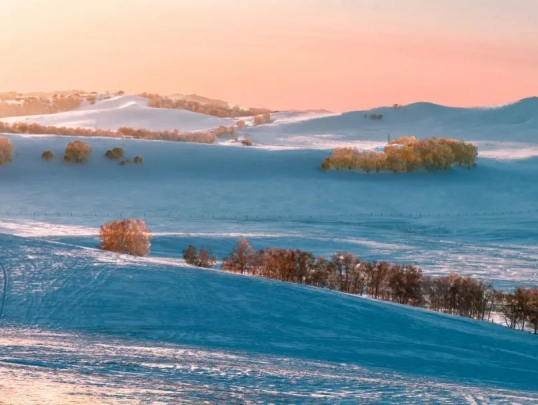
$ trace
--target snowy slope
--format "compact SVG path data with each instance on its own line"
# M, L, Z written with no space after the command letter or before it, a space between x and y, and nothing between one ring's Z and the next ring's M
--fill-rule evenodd
M214 129L222 125L232 125L234 120L215 117L183 110L151 108L147 106L148 100L142 97L134 96L118 96L89 105L84 106L77 110L54 114L23 117L10 117L1 120L10 123L20 122L35 123L46 126L69 127L76 127L94 129L116 130L121 127L141 128L151 130L172 130L176 129L182 132L197 131Z
M136 259L74 247L0 236L2 251L0 259L7 271L9 282L3 314L3 325L18 328L35 327L63 334L77 333L78 341L100 334L101 344L128 337L133 345L162 346L163 342L210 352L232 352L240 355L234 361L237 367L248 366L253 374L259 372L255 359L276 355L277 375L282 373L278 362L309 362L310 372L322 384L334 377L316 375L329 366L335 368L328 374L340 374L355 368L355 378L378 375L386 384L370 388L405 403L431 383L431 392L421 399L425 402L441 394L448 400L456 400L477 391L486 398L497 395L501 389L525 397L538 393L537 380L538 340L533 336L490 324L348 296L328 291L211 271L158 265L147 259ZM0 355L0 369L10 364L33 365L45 370L51 366L76 370L79 366L78 356L90 356L91 345L58 352L54 358L37 348L21 357L11 351ZM85 365L89 370L142 377L143 367L159 367L148 363L170 363L169 354L157 360L128 359L137 353L125 348L125 353L101 364ZM334 381L334 390L352 399L360 397L359 382ZM390 374L400 381L396 386L402 396L394 396L392 385L386 385ZM459 392L447 392L444 383L462 387ZM196 369L215 355L192 361ZM291 380L281 381L283 393L290 389ZM158 380L169 378L154 371L151 378ZM36 345L20 340L17 345L29 348ZM230 390L251 383L239 380ZM216 376L206 375L209 383ZM407 386L418 383L415 389ZM293 374L298 366L291 366ZM530 391L522 395L518 390Z
M399 109L384 107L366 111L359 111L333 115L306 115L307 119L291 120L287 117L277 117L272 124L249 129L249 133L256 145L270 149L295 148L329 149L340 146L354 146L367 149L385 145L389 134L393 140L402 135L414 135L420 138L435 136L450 137L477 142L486 156L489 151L500 149L515 152L532 148L532 152L525 154L534 156L538 155L536 147L538 140L538 98L534 97L494 108L454 108L428 103L414 103ZM383 114L383 120L365 119L372 113ZM303 113L298 117L306 117Z
M18 155L12 164L0 167L0 187L5 190L0 201L0 232L62 238L87 246L96 246L98 226L111 219L129 217L145 218L154 235L153 254L163 257L177 257L188 243L209 247L220 257L229 253L235 241L242 236L252 239L256 249L270 246L306 248L317 254L328 255L340 250L353 251L362 258L419 264L427 274L441 274L452 271L481 277L502 287L538 283L537 259L538 187L535 174L538 169L537 158L512 160L480 159L476 170L456 169L441 173L383 174L378 176L345 172L323 173L317 168L327 152L315 150L270 151L209 145L109 139L87 139L94 151L89 162L81 166L66 165L58 158L51 163L40 160L41 151L51 149L59 158L71 137L31 137L11 136ZM144 156L144 165L123 167L104 158L105 150L121 145L128 157Z
M278 113L271 124L245 128L239 135L251 135L258 148L96 138L87 139L95 152L87 163L79 166L62 163L61 155L70 137L8 135L17 149L13 163L0 167L0 234L20 235L27 239L0 235L0 260L6 264L9 284L0 332L0 381L17 382L8 386L13 399L26 395L29 403L58 403L58 398L97 396L95 403L150 401L181 402L186 398L213 403L394 403L396 398L405 403L536 403L536 338L496 326L295 286L182 267L182 249L189 244L209 248L220 258L229 253L238 239L247 236L255 248L278 247L307 249L321 256L348 250L365 259L418 264L427 275L457 272L493 282L499 288L538 284L538 181L538 151L536 99L490 109L455 109L423 103L398 109L376 109L386 117L381 122L364 119L364 112L323 116L313 113ZM452 136L477 142L481 151L476 170L454 168L445 172L371 175L349 172L322 172L318 166L331 147L349 145L370 148L383 145L389 132L394 137L403 134ZM151 257L137 260L96 252L98 226L107 221L127 217L144 218L153 234ZM142 98L116 98L69 114L109 117L117 125L119 115L131 121L149 113L148 123L166 125L155 114L183 114L148 108ZM129 157L142 154L145 164L121 166L102 157L107 149L120 145ZM39 158L44 150L52 150L57 159L46 163ZM34 400L43 392L55 392L56 398ZM199 115L191 121L200 128Z

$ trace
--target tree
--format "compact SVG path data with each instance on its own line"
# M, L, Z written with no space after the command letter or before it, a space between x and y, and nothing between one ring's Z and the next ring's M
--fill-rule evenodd
M52 151L48 150L44 152L43 151L42 158L43 160L48 161L52 160L54 157L54 155Z
M11 142L8 138L4 137L0 137L0 165L2 165L11 162L13 157L13 150L14 150L13 146Z
M194 265L196 261L197 257L197 250L194 246L190 245L188 247L184 249L183 253L183 257L186 263L189 264Z
M358 257L350 253L342 252L338 252L331 257L331 262L335 271L336 278L337 284L336 288L343 292L350 292L351 281L354 277L355 268L359 265Z
M90 145L82 141L76 141L72 142L67 145L64 156L64 161L69 162L78 163L82 163L86 161L92 153L92 149Z
M530 289L529 294L530 294L529 305L529 310L528 321L533 327L534 334L538 334L538 287Z
M196 265L199 267L207 268L211 268L216 262L216 257L212 256L209 250L201 249L200 250L198 254L198 259Z
M124 151L122 148L118 147L114 147L113 149L109 150L105 153L105 157L112 160L118 160L123 158L124 156Z
M374 263L366 263L363 268L367 285L367 292L371 297L376 298L380 298L386 294L384 286L389 272L391 268L390 264L386 262Z
M210 254L209 250L200 249L199 253L194 246L190 245L183 251L183 256L187 264L190 264L198 267L209 268L213 266L216 262L216 258Z
M150 250L150 233L144 221L142 220L125 219L121 221L112 221L105 224L100 227L101 249L114 252L123 253L135 256L145 256L149 254Z
M244 239L238 242L232 254L225 258L222 264L222 268L229 271L235 272L239 272L240 274L249 273L253 264L255 257L255 252L248 241Z
M142 164L143 162L143 158L140 156L135 156L133 160L134 163L137 164Z

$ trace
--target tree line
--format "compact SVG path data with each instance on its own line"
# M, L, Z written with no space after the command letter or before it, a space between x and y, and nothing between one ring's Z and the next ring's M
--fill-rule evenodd
M45 126L35 123L27 123L23 122L10 124L11 123L0 122L0 133L17 134L29 134L91 137L95 136L119 138L129 138L151 140L157 140L200 143L210 144L215 143L218 137L226 135L233 135L236 129L235 126L226 127L222 126L213 130L192 132L180 132L177 130L170 131L166 130L162 131L153 131L145 129L138 129L127 127L121 127L116 131L100 129L76 128L49 126Z
M66 146L63 160L68 163L83 163L87 161L93 152L92 147L83 141L77 140L71 142ZM12 161L14 153L14 149L13 145L9 139L5 137L0 137L0 165L8 163ZM120 165L124 166L129 163L131 163L131 159L124 159L125 153L123 149L119 147L115 147L107 151L104 156L108 159L113 160L121 160ZM41 157L45 161L50 161L54 159L54 152L47 150L42 153ZM140 164L144 162L142 156L135 156L132 162L136 164Z
M504 292L494 289L492 284L470 277L466 277L452 273L442 277L425 276L421 269L411 264L395 264L384 261L365 261L348 252L338 252L328 258L315 256L310 252L294 249L273 248L254 250L247 240L240 240L231 254L224 258L221 265L222 269L231 272L323 288L426 309L439 312L491 322L493 312L500 313L507 327L524 330L527 326L531 328L534 334L538 334L538 288L519 287L513 292ZM184 257L187 263L200 267L212 267L216 261L209 251L189 246L184 252Z
M266 109L254 108L243 109L237 106L231 107L226 103L202 103L192 100L178 100L168 97L156 94L148 93L142 93L138 95L149 99L148 107L157 108L180 109L223 118L251 117L252 116L260 115L270 112Z
M455 165L471 168L476 166L476 160L478 153L477 147L473 144L452 139L438 138L428 138L424 140L418 140L414 137L407 137L403 136L389 143L382 152L370 151L360 151L356 148L347 147L335 149L330 156L323 161L322 170L361 170L367 173L388 171L393 173L423 170L432 171L445 170Z
M35 115L50 114L68 111L78 108L82 105L82 99L77 96L66 96L63 95L51 98L45 97L34 97L26 98L20 102L0 101L0 118L16 116L22 116Z
M500 313L509 328L525 330L530 329L538 335L538 287L528 288L520 286L512 292L497 291L491 284L481 280L452 273L442 277L425 276L420 268L414 265L360 260L354 253L338 252L327 258L297 249L272 248L255 250L247 239L238 241L233 251L222 260L221 267L225 271L327 289L391 302L484 321L491 321L493 312ZM150 251L150 232L143 220L126 219L106 223L100 227L101 249L138 256L147 256ZM218 260L206 249L198 249L190 244L182 253L186 263L203 268L212 268Z

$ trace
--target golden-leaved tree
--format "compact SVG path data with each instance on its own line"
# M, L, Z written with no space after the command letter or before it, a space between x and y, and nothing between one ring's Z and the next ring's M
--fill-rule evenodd
M64 161L68 162L77 163L83 163L88 159L92 152L91 146L86 143L82 141L77 140L69 143L66 148L64 156Z
M104 250L136 256L145 256L149 254L150 250L150 233L144 221L139 219L125 219L121 221L112 221L105 224L100 227L100 231L101 243L100 248Z

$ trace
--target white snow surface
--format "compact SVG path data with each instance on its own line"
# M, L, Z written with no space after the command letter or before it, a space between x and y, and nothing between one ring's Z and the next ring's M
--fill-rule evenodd
M538 104L534 98L492 109L455 109L424 103L398 109L374 109L385 116L382 121L366 120L363 112L323 116L298 113L277 113L270 124L246 128L237 135L251 137L256 145L252 148L122 139L88 138L94 154L84 165L65 165L60 157L70 137L8 135L16 149L14 162L0 167L0 259L8 277L0 276L0 380L1 402L14 403L283 403L538 403L538 341L535 336L495 325L300 286L191 268L182 261L182 250L189 244L210 249L219 259L230 253L238 239L248 237L255 249L271 247L298 248L326 256L338 251L351 251L363 259L418 264L426 274L441 275L453 272L478 277L504 289L538 284L538 181ZM331 147L353 145L366 149L382 147L390 132L392 140L402 134L447 136L476 142L480 152L477 169L454 169L439 173L367 174L352 172L323 172L318 168ZM99 252L98 227L106 221L127 217L144 218L153 234L151 256L141 259ZM138 97L108 99L104 108L90 107L70 114L118 114L149 110ZM121 166L104 158L104 152L120 145L129 157L143 155L144 164ZM56 159L46 163L39 158L44 150L53 150Z
M229 126L233 124L233 119L225 119L183 110L171 109L161 109L148 107L148 99L137 96L117 96L97 102L93 105L88 104L74 111L53 114L4 118L2 121L10 123L22 122L29 123L36 123L47 126L112 130L116 130L122 127L129 127L138 129L159 130L178 130L182 132L190 132L214 129L222 125Z

